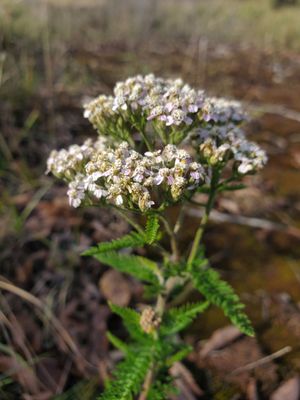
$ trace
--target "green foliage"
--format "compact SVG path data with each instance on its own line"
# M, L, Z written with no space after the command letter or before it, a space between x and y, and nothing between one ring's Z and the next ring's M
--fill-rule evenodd
M128 352L128 345L121 340L110 332L108 330L106 334L106 335L108 339L113 346L119 350L124 354L127 354Z
M176 362L178 362L180 361L188 355L193 349L193 347L188 345L181 345L181 348L172 355L166 359L166 364L169 368L170 367Z
M129 400L133 399L133 396L139 393L146 375L152 363L155 353L155 349L150 346L143 347L135 346L135 349L131 348L127 355L125 360L120 363L116 368L113 373L115 379L108 384L107 388L98 400Z
M178 263L171 262L167 262L165 265L165 275L167 278L173 276L181 276L185 275L185 269L186 263L184 262L176 262Z
M131 308L118 306L110 303L111 310L122 318L123 322L129 333L132 341L129 346L109 332L108 337L111 343L124 353L126 358L117 367L113 373L115 379L108 384L106 391L100 396L99 400L111 400L122 399L126 400L133 399L136 394L140 393L145 377L151 365L156 365L157 376L150 389L146 399L159 400L168 400L170 393L174 393L172 379L168 375L168 368L176 362L181 360L191 351L191 347L181 343L166 342L164 338L147 334L143 332L140 326L140 314ZM175 321L180 322L175 319L185 315L185 322L191 316L203 309L203 304L192 304L186 307L170 310L170 316L174 316Z
M121 254L113 251L111 252L95 254L94 257L101 262L110 266L120 271L128 274L133 276L138 279L155 285L159 284L157 275L158 267L156 263L146 258L140 256Z
M136 232L132 232L120 238L113 240L109 242L104 242L100 243L96 246L91 247L82 253L83 256L96 256L99 254L122 249L125 248L130 248L141 247L147 244L150 245L159 240L161 236L159 230L159 220L157 215L152 214L148 216L145 229L145 233Z
M250 321L244 312L244 306L240 301L239 297L235 293L232 287L226 282L222 280L217 272L210 268L205 268L197 266L197 262L195 262L191 268L191 274L194 285L207 299L210 302L222 308L226 316L228 316L234 325L235 324L240 330L240 331L250 336L254 336L254 331Z
M202 302L200 303L196 303L186 304L180 307L170 309L165 315L162 325L160 329L161 334L166 335L170 335L178 332L187 327L197 315L205 310L208 306L210 302Z
M132 338L138 341L144 341L146 340L150 337L144 333L141 328L140 323L140 314L134 310L130 308L126 307L121 307L117 305L110 303L109 304L109 305L112 311L113 312L122 318L124 325Z
M171 394L177 394L177 388L174 387L172 379L170 382L162 382L158 381L151 387L147 397L147 400L167 400L169 399Z
M145 237L146 243L150 245L152 244L159 239L160 235L159 234L159 227L160 227L159 223L159 219L157 215L156 214L152 214L148 217L145 230Z
M245 189L247 186L243 184L229 185L223 184L225 185L220 185L219 189L218 187L218 192L229 191L233 191Z
M109 242L104 242L100 243L96 246L90 248L82 253L82 255L87 256L95 256L102 253L109 252L114 250L118 250L124 248L131 248L143 246L146 242L144 236L135 232L129 234L122 237L118 239L113 240Z
M98 394L99 386L99 380L97 376L96 377L90 378L86 380L81 380L77 383L75 384L69 389L63 393L52 397L52 400L89 400L95 398L96 394L97 392ZM1 397L2 399L7 398L5 397Z

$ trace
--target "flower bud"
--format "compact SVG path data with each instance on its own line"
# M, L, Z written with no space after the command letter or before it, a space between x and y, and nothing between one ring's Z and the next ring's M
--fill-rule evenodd
M161 322L161 317L157 316L153 308L151 307L146 307L142 312L140 319L140 325L142 329L145 333L149 334L155 331L159 326Z

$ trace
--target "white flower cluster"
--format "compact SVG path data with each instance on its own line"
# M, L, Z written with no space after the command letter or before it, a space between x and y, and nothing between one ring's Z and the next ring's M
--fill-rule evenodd
M82 169L85 164L91 157L95 150L100 151L105 149L107 140L106 138L100 136L96 141L92 141L92 139L88 139L80 146L76 144L70 146L67 150L63 149L59 151L53 149L50 154L47 161L47 168L46 173L50 172L59 178L67 179L68 180L73 179L78 172Z
M216 124L220 125L227 124L239 124L244 121L247 120L247 116L243 110L240 103L238 101L234 101L223 98L211 97L206 97L202 110L202 114L203 120L211 124Z
M162 151L147 152L143 155L130 148L127 143L123 142L114 149L107 147L103 144L89 142L80 147L71 146L68 150L62 150L58 152L52 152L48 162L48 170L59 177L69 181L69 188L68 193L70 204L75 207L79 206L86 200L94 203L100 200L128 209L139 208L143 213L154 205L159 206L161 202L167 199L171 202L178 201L185 192L195 190L204 182L204 169L199 163L193 161L190 155L184 150L168 144ZM67 161L63 169L63 158Z
M208 162L209 165L215 165L219 163L225 163L230 160L234 160L234 168L240 175L251 174L261 169L266 164L267 160L265 152L255 143L247 140L243 131L234 125L232 124L221 126L209 126L205 129L199 129L194 136L196 139L194 143L201 157Z
M155 127L156 124L171 128L176 130L181 129L189 130L194 127L200 127L208 122L212 124L239 123L245 119L245 115L241 108L240 103L206 96L204 91L194 89L180 79L175 80L158 78L151 74L144 77L140 75L130 78L123 82L118 82L114 89L114 97L102 95L85 106L85 115L99 131L100 134L104 134L103 129L108 127L103 125L103 121L115 121L119 115L121 123L125 121L133 124L135 128L140 127L139 120L142 116L146 121L152 121ZM167 137L167 143L171 143L170 137ZM117 130L115 135L118 136Z
M206 96L202 90L196 90L179 80L162 79L151 74L144 77L139 75L116 84L113 96L100 96L85 106L85 115L101 135L97 141L87 140L82 146L74 145L67 150L53 151L48 160L48 171L69 182L68 196L71 204L75 207L85 204L110 203L125 209L145 211L178 201L186 194L190 198L201 184L209 184L214 166L221 170L229 162L233 173L232 177L238 180L244 175L253 173L262 168L267 160L265 152L254 143L247 140L239 125L247 119L238 102ZM193 157L185 150L178 147L180 143L193 151ZM146 147L151 150L144 153Z
M203 104L204 100L204 92L194 90L188 85L183 83L181 79L174 80L158 78L151 74L144 77L139 75L135 77L127 79L126 81L117 83L114 90L114 103L113 110L116 111L129 109L134 111L140 109L145 113L147 120L157 119L164 122L166 126L176 125L177 126L181 124L191 125L193 121L192 116L196 114Z
M113 102L113 97L111 96L101 95L94 99L86 105L84 105L84 117L89 119L95 129L101 130L103 134L109 132L106 132L109 122L114 122L115 118L114 119Z

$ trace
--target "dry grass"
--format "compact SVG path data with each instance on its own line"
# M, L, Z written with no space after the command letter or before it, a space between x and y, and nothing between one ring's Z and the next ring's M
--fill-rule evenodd
M4 31L18 34L23 33L31 39L38 39L44 29L50 29L61 42L67 42L74 40L85 41L87 46L96 45L103 40L119 40L120 38L135 42L159 37L171 40L176 38L205 37L209 40L217 42L250 44L259 47L285 48L300 49L300 6L277 8L272 7L272 0L187 0L183 1L175 0L123 0L74 0L2 0L0 7L0 25Z

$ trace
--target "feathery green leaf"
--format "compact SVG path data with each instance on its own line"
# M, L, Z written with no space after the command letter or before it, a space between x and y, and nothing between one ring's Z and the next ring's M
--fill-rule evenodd
M167 366L170 367L176 362L178 362L182 360L184 358L190 353L192 352L193 348L192 346L187 345L183 345L181 349L179 350L174 354L167 358L166 363Z
M218 192L231 191L241 190L246 188L247 186L243 184L228 185L224 184L225 185L221 185L218 189Z
M169 399L171 394L176 395L174 394L178 394L178 389L174 386L173 381L172 381L168 383L162 383L158 381L154 383L150 389L149 394L148 392L147 400L167 400Z
M135 247L139 247L143 246L146 242L145 237L141 234L134 232L126 235L118 239L113 240L109 242L104 242L100 243L96 246L91 247L82 253L83 256L95 256L101 253L103 253L124 248Z
M146 339L149 337L142 330L140 324L140 314L134 310L128 307L122 307L115 304L109 303L110 309L111 307L112 312L118 315L122 318L124 325L133 339L141 341Z
M115 379L109 383L107 388L98 400L129 400L133 399L133 396L139 393L146 375L151 365L154 356L153 347L150 346L146 347L137 347L129 352L125 360L118 365L113 373Z
M107 331L106 335L111 344L116 348L120 350L123 354L127 354L128 352L128 345L125 343L120 339L114 335L109 331Z
M94 398L98 392L99 388L99 383L97 377L81 380L77 383L76 383L69 389L60 394L52 396L52 400L89 400ZM4 388L2 387L0 391L1 394Z
M159 223L159 219L157 215L153 214L152 214L148 217L145 230L145 237L147 244L152 244L156 241L158 237L160 224Z
M211 268L199 268L195 262L191 269L192 279L195 287L206 297L208 301L222 308L226 316L228 316L234 325L235 324L240 330L240 331L250 336L254 336L254 330L250 321L247 316L243 311L245 306L241 303L239 298L230 285L226 282L222 280L217 272Z
M96 256L99 254L116 250L119 250L124 248L128 248L141 247L147 244L152 244L159 239L159 220L157 215L152 214L148 217L146 225L145 233L132 232L122 237L108 242L104 242L100 243L96 246L91 247L82 253L83 256Z
M168 335L173 334L180 331L189 325L196 316L207 308L209 304L208 300L207 302L195 303L187 304L180 307L170 309L165 315L163 322L161 326L160 331L163 335Z
M111 252L96 254L95 257L97 259L101 262L110 266L122 272L127 273L143 281L157 285L159 284L157 275L158 267L156 263L143 257L134 255L120 254L113 251Z

